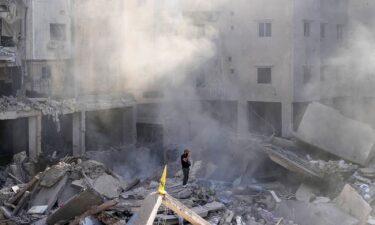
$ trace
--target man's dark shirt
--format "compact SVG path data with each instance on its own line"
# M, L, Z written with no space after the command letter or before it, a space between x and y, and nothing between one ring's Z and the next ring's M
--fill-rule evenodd
M187 158L187 154L182 154L181 156L181 160L182 168L189 168L191 164L189 160L185 161L183 159Z

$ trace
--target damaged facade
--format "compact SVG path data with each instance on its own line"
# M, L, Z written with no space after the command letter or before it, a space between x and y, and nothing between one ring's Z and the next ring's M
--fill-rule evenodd
M27 150L29 156L35 160L43 152L49 154L58 149L62 150L61 154L78 155L85 153L86 146L92 150L104 147L99 144L95 144L96 136L99 132L109 143L112 139L112 134L106 132L114 126L119 131L117 140L119 144L132 144L135 140L135 102L132 96L124 92L120 93L108 91L108 84L105 92L96 93L85 91L85 83L81 84L78 78L91 73L82 67L77 67L79 55L75 54L73 47L81 43L82 35L89 35L81 31L77 23L82 19L76 12L80 10L80 5L69 0L47 1L29 0L31 1L3 1L1 16L2 25L1 48L2 53L1 64L2 71L1 90L2 95L1 104L0 138L2 143L1 150L4 156ZM116 121L104 121L100 118L113 113L117 115ZM96 77L103 77L107 71L101 71ZM80 45L82 49L88 49L90 44ZM103 128L99 123L105 124L108 128ZM95 77L87 77L94 81Z
M348 84L342 74L368 72L357 69L355 63L342 67L346 59L333 60L334 55L351 48L358 24L371 28L375 26L371 19L375 5L371 0L320 0L290 1L270 0L266 3L260 0L229 2L218 8L213 1L197 6L186 1L60 0L2 0L0 4L1 33L0 40L0 155L1 162L0 179L0 224L32 224L36 225L75 224L135 224L150 219L141 210L152 208L149 199L156 194L164 164L168 167L167 180L162 182L172 203L199 216L203 224L228 225L360 225L375 224L375 182L374 155L375 133L373 79ZM123 67L146 59L124 57L121 42L135 41L119 30L130 25L121 20L126 7L139 9L148 6L148 14L135 18L133 22L152 18L152 22L135 30L138 48L145 44L157 52L160 39L175 40L181 25L189 31L188 38L203 42L183 43L190 47L210 40L211 56L203 54L164 73L172 73L172 81L164 82L165 77L152 80L147 88L126 86L131 78L145 79L163 65L147 65L135 74L126 74ZM184 224L181 214L165 206L154 209L155 220L147 224ZM188 187L181 186L180 152L186 148L191 149L193 157ZM151 24L151 46L140 37ZM158 62L168 64L172 56L158 58L154 51L147 52ZM165 20L169 15L178 20ZM175 47L167 41L167 48Z

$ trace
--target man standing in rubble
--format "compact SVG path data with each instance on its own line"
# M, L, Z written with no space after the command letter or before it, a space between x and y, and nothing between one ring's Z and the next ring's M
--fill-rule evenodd
M189 177L189 169L191 165L190 159L190 151L187 149L186 148L181 156L181 162L183 174L183 186L185 187L187 185Z

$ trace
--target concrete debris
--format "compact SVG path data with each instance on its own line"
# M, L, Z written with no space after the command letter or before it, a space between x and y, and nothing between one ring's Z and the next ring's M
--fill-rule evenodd
M372 208L362 197L357 191L348 184L346 184L344 188L336 200L336 203L338 207L356 218L360 221L359 225L363 225L366 224L368 218L372 210Z
M106 174L104 174L100 176L93 182L93 185L94 189L102 195L109 199L118 198L121 192L122 192L122 188L119 180L110 175Z
M55 121L58 121L58 117L57 115L67 111L73 111L77 106L77 102L72 99L59 101L48 98L29 98L22 96L18 97L8 96L10 97L4 96L0 98L0 112L28 112L35 111L40 112L44 115L49 115L53 116Z
M316 194L320 192L315 188L310 186L303 183L299 186L299 187L296 193L296 199L300 201L306 202L310 202L311 200L315 198Z
M323 203L327 203L331 202L331 199L327 197L325 197L319 196L315 198L312 202L312 203L317 204Z
M360 170L359 168L359 173L363 176L367 178L375 178L375 168L361 168Z
M82 169L82 172L86 174L89 178L94 179L95 179L101 176L106 173L106 169L105 165L99 162L92 160L89 160L82 162L80 165Z
M102 224L99 220L92 216L88 216L86 217L79 222L79 225L102 225Z
M41 180L40 185L40 186L45 187L51 187L64 177L64 176L68 169L69 165L65 163L60 163L45 171L44 175Z
M304 225L358 225L359 220L346 213L338 208L335 204L331 203L317 204L309 203L298 201L283 201L277 209L274 214L282 216L288 221L291 220L295 222L293 223Z
M213 171L217 166L211 162L197 161L193 164L192 171L195 177L189 181L187 186L183 188L180 177L168 177L165 188L168 194L213 224L244 225L299 225L342 224L346 225L365 224L370 218L371 205L375 198L375 171L371 165L364 168L341 159L320 158L318 154L297 152L293 152L299 148L299 143L277 139L278 146L265 143L265 150L273 161L286 168L293 173L285 173L292 178L272 176L261 179L255 178L249 179L249 170L245 168L231 180L225 181L207 179ZM16 189L12 189L18 181L6 175L9 185L0 190L0 197L3 201L1 211L6 220L22 223L43 225L62 224L128 224L139 211L145 198L159 187L159 174L145 178L133 177L127 180L119 176L101 162L71 157L62 160L30 178L24 177L25 184L18 184ZM156 222L173 225L181 223L180 217L161 206L157 211ZM29 163L28 158L21 154L13 160L12 165L20 165L20 174L24 173L23 164ZM170 162L173 166L179 165L177 157L175 162ZM153 170L162 171L161 165ZM300 174L295 177L294 172ZM340 223L341 218L345 221Z
M30 214L44 214L46 211L48 207L48 205L42 205L40 206L33 206L29 209L27 213Z
M296 133L295 137L304 142L347 160L363 165L366 165L371 159L373 155L373 148L375 141L375 131L369 125L347 118L334 109L319 103L315 102L309 104Z

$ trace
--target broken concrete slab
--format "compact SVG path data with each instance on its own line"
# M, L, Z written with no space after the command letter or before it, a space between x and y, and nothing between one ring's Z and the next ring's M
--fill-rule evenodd
M118 198L121 192L122 188L122 186L119 180L110 175L106 174L104 174L100 176L93 182L93 186L95 190L107 198L111 199L116 198Z
M83 179L79 179L81 180L76 180L72 181L71 185L74 187L78 188L76 189L81 189L86 187L85 182Z
M80 215L88 210L94 206L99 205L103 203L103 201L99 194L94 191L90 189L86 189L86 190L73 197L73 198L66 202L66 204L55 211L47 218L47 224L49 225L53 225L59 222L64 221L68 221L73 218Z
M53 206L56 202L59 196L66 184L68 179L69 178L65 175L61 180L51 187L47 188L48 187L42 187L37 191L35 195L30 202L31 207L35 206L46 205L48 206L46 210L46 212L50 212L49 211Z
M205 208L210 212L218 211L221 210L225 209L225 205L223 203L219 202L215 202L217 201L209 203L208 203L203 206Z
M186 199L190 198L190 197L192 194L192 190L188 189L184 189L180 191L177 193L177 198L182 199Z
M99 177L104 174L105 174L106 170L106 168L104 164L96 161L94 160L86 160L81 163L80 166L82 166L83 172L88 175L91 179L95 179Z
M58 205L65 205L66 202L79 193L81 189L75 188L68 180L68 182L63 189L63 190L58 198Z
M42 205L40 206L33 206L26 212L29 214L44 214L48 207L48 205Z
M308 106L296 133L294 134L296 138L304 142L312 145L318 148L348 160L365 166L373 156L373 149L375 141L375 130L368 125L351 119L344 116L334 109L319 103L313 102Z
M44 175L41 179L40 186L47 187L51 187L55 184L66 174L67 170L67 164L66 166L58 164L59 165L56 165L46 171L45 171Z
M348 184L346 184L343 189L342 191L336 199L336 205L341 209L358 219L360 221L359 225L363 225L367 223L366 222L372 210L372 208L362 197L357 191Z
M276 216L284 217L286 221L293 220L296 224L311 225L358 225L359 220L352 216L339 209L335 204L331 203L326 203L316 204L298 201L289 200L281 202L275 211Z
M293 152L282 149L275 146L269 145L271 146L266 146L265 150L271 160L289 170L298 173L307 177L316 178L320 179L324 177L324 174L320 171L317 170L313 167L311 167L310 163L293 153Z

